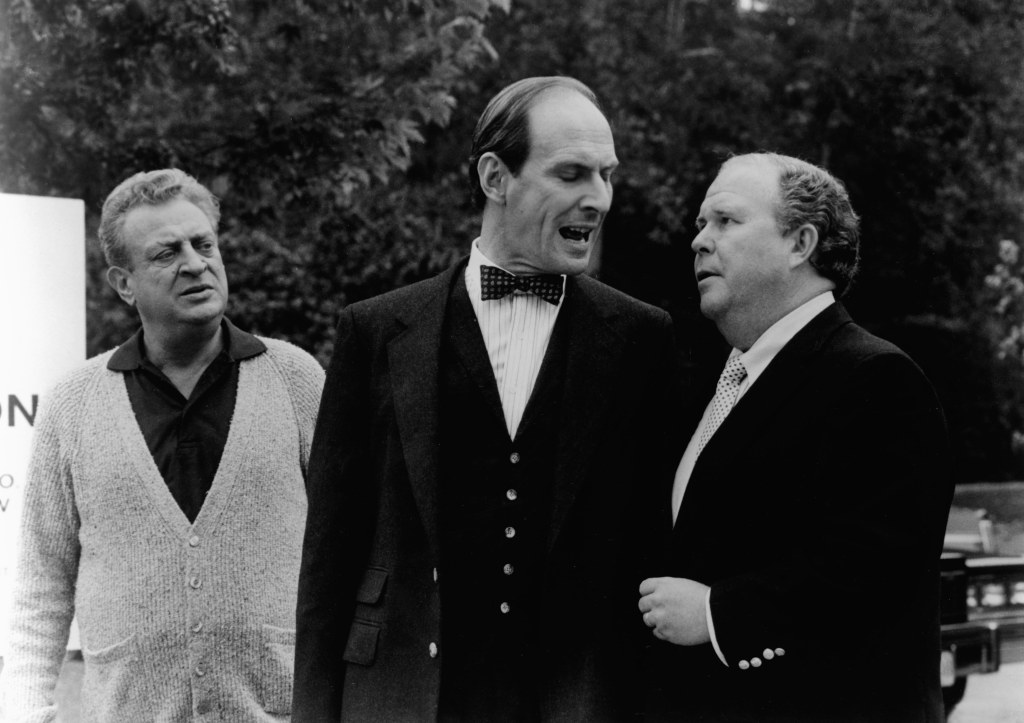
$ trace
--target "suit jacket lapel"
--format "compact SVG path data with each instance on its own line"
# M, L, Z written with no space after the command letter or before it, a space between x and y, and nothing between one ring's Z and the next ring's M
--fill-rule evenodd
M407 328L387 344L397 428L408 475L427 535L435 552L439 552L439 509L438 504L439 442L439 362L441 339L450 287L456 274L464 268L464 263L459 263L432 280L422 295L417 295L409 307L398 312L397 320Z
M615 375L626 342L595 303L580 280L570 277L567 283L567 295L552 335L565 335L559 339L552 338L552 346L556 345L565 350L564 373L559 419L559 427L548 548L552 546L594 459L599 438L598 427L604 416L616 382Z
M793 393L809 380L813 372L815 356L835 330L851 320L844 308L836 302L824 310L793 337L780 351L753 385L732 410L701 453L694 470L694 478L705 460L712 460L723 453L729 455L736 453L737 448L743 448L750 437L767 428L770 418Z
M485 400L485 404L500 424L502 428L506 428L505 417L491 362L464 281L464 275L460 274L453 282L447 314L448 332L454 351L467 375L474 383Z

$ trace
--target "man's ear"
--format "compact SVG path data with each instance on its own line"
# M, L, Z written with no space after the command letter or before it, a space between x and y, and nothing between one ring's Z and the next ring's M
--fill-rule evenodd
M507 188L507 181L510 174L509 170L505 163L493 152L487 152L478 159L477 169L481 190L488 199L504 205Z
M108 283L129 306L134 306L135 302L134 291L130 273L128 270L116 266L112 266L107 269L106 275Z
M810 261L818 245L819 237L816 227L811 224L804 224L790 234L791 242L791 249L790 253L791 261L791 267L795 268L806 262Z

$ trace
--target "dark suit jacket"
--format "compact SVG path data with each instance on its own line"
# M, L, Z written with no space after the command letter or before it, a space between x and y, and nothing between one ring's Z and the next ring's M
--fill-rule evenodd
M667 505L661 515L670 553L660 574L695 579L711 586L710 606L717 639L730 667L721 664L710 644L688 648L657 642L651 649L652 675L658 679L650 702L656 719L784 721L941 721L938 632L939 558L952 489L947 463L944 418L932 388L918 367L899 349L856 326L838 303L826 309L790 341L743 396L698 457L673 531ZM702 410L714 391L710 389L695 409ZM759 666L740 669L757 658Z
M295 721L382 720L430 720L436 716L444 658L439 588L446 574L439 560L438 443L440 341L452 284L462 282L463 263L435 278L346 308L339 324L335 351L329 368L307 476L309 509L299 589L294 716ZM636 543L633 503L639 493L651 494L655 478L669 479L675 460L664 448L675 442L674 348L668 315L587 278L571 278L552 337L563 334L568 357L560 407L561 414L541 599L551 604L542 635L551 645L537 665L542 718L550 720L620 719L635 702L627 699L636 661L619 643L622 629L641 630L636 604L640 574L625 574L621 563L633 554L627 547Z

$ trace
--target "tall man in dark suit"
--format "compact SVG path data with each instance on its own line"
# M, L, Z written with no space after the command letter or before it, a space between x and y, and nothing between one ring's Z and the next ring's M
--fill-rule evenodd
M726 721L941 721L939 678L938 563L952 489L946 469L944 416L929 381L903 351L856 326L836 299L849 287L858 262L858 221L842 184L827 172L794 158L758 153L727 160L707 193L697 221L695 270L703 313L713 320L733 350L683 456L671 492L665 489L663 518L668 550L660 575L641 582L639 608L655 639L649 665L651 719Z
M636 615L637 506L654 479L671 480L670 421L679 411L671 401L673 344L669 316L583 276L612 198L611 176L617 164L611 130L590 89L571 78L523 79L500 92L485 109L474 134L470 173L483 224L469 257L438 277L346 308L340 323L311 453L308 520L299 589L295 721L460 720L472 721L621 720L636 709L633 686L644 628Z

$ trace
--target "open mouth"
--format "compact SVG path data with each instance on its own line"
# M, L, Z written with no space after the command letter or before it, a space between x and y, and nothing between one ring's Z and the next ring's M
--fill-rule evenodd
M562 237L568 240L588 242L593 229L588 227L574 226L564 226L559 229L559 232Z

